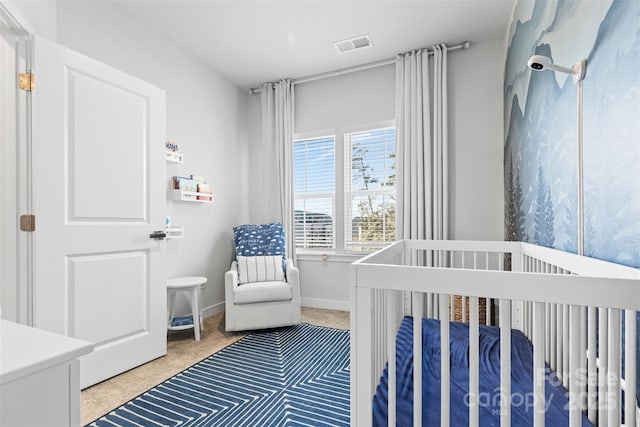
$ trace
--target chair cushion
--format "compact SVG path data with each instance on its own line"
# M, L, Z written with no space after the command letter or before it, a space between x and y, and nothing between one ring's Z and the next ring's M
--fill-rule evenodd
M285 281L284 273L282 269L282 258L278 255L274 256L237 256L238 270L238 278L239 284L244 284L252 282Z
M271 224L253 225L241 225L234 228L234 236L236 256L246 256L281 255L282 259L286 261L285 248L285 240L283 226L279 223L269 223Z
M266 282L257 282L247 283L235 289L233 298L235 304L246 304L276 301L284 301L292 299L292 291L291 287L287 282L279 281L270 281Z

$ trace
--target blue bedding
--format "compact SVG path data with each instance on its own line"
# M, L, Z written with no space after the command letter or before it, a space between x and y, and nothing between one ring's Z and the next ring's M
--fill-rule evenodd
M480 426L499 426L500 384L500 346L499 327L480 326L479 388L480 396ZM512 345L511 426L532 426L533 420L533 348L526 336L519 331L511 330ZM432 319L422 319L423 358L422 367L423 373L422 426L440 426L440 322ZM450 348L451 370L450 399L451 405L450 426L467 426L469 413L465 398L469 385L468 357L469 343L469 328L467 324L450 322ZM413 320L409 317L404 317L396 339L397 386L396 390L397 408L397 426L411 426L413 417L413 367L412 340ZM545 390L547 411L545 416L546 426L567 426L569 418L568 395L555 374L547 366ZM387 426L388 371L386 367L373 399L373 426ZM592 426L587 417L583 415L582 426Z

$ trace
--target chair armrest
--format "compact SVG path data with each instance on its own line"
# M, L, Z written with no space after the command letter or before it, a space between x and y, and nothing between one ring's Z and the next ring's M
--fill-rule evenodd
M233 302L233 293L238 286L238 273L237 262L233 260L230 270L225 273L225 299L228 304Z
M288 283L292 286L293 295L294 299L299 299L300 294L299 275L299 270L294 265L292 259L288 258L286 261L286 279Z

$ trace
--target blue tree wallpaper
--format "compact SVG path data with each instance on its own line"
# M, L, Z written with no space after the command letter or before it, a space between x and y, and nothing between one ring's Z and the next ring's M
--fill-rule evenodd
M556 64L571 67L584 57L588 62L583 88L584 232L586 255L640 268L640 0L569 1L539 1L518 0L508 34L508 47L505 68L505 135L504 158L505 198L505 239L521 240L576 253L578 241L577 193L577 111L576 84L565 74L550 71L534 72L527 67L527 59L534 54L548 55Z

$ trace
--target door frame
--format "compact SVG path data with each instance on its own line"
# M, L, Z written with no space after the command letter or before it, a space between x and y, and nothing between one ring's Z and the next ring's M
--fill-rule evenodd
M15 257L4 260L0 268L10 269L9 275L15 278L15 283L4 283L0 285L14 287L11 291L4 292L5 296L9 295L9 302L3 302L3 306L12 305L12 313L3 314L1 318L31 326L33 322L32 304L33 250L32 233L18 231L18 219L20 215L32 213L31 134L31 92L17 90L17 75L31 70L32 59L31 42L35 30L14 5L0 2L0 29L16 37L16 52L15 73L2 73L9 79L13 80L13 84L16 88L15 117L15 131L16 147L9 160L15 160L15 203L2 207L2 216L15 217L15 239L0 239L3 254L14 253Z

